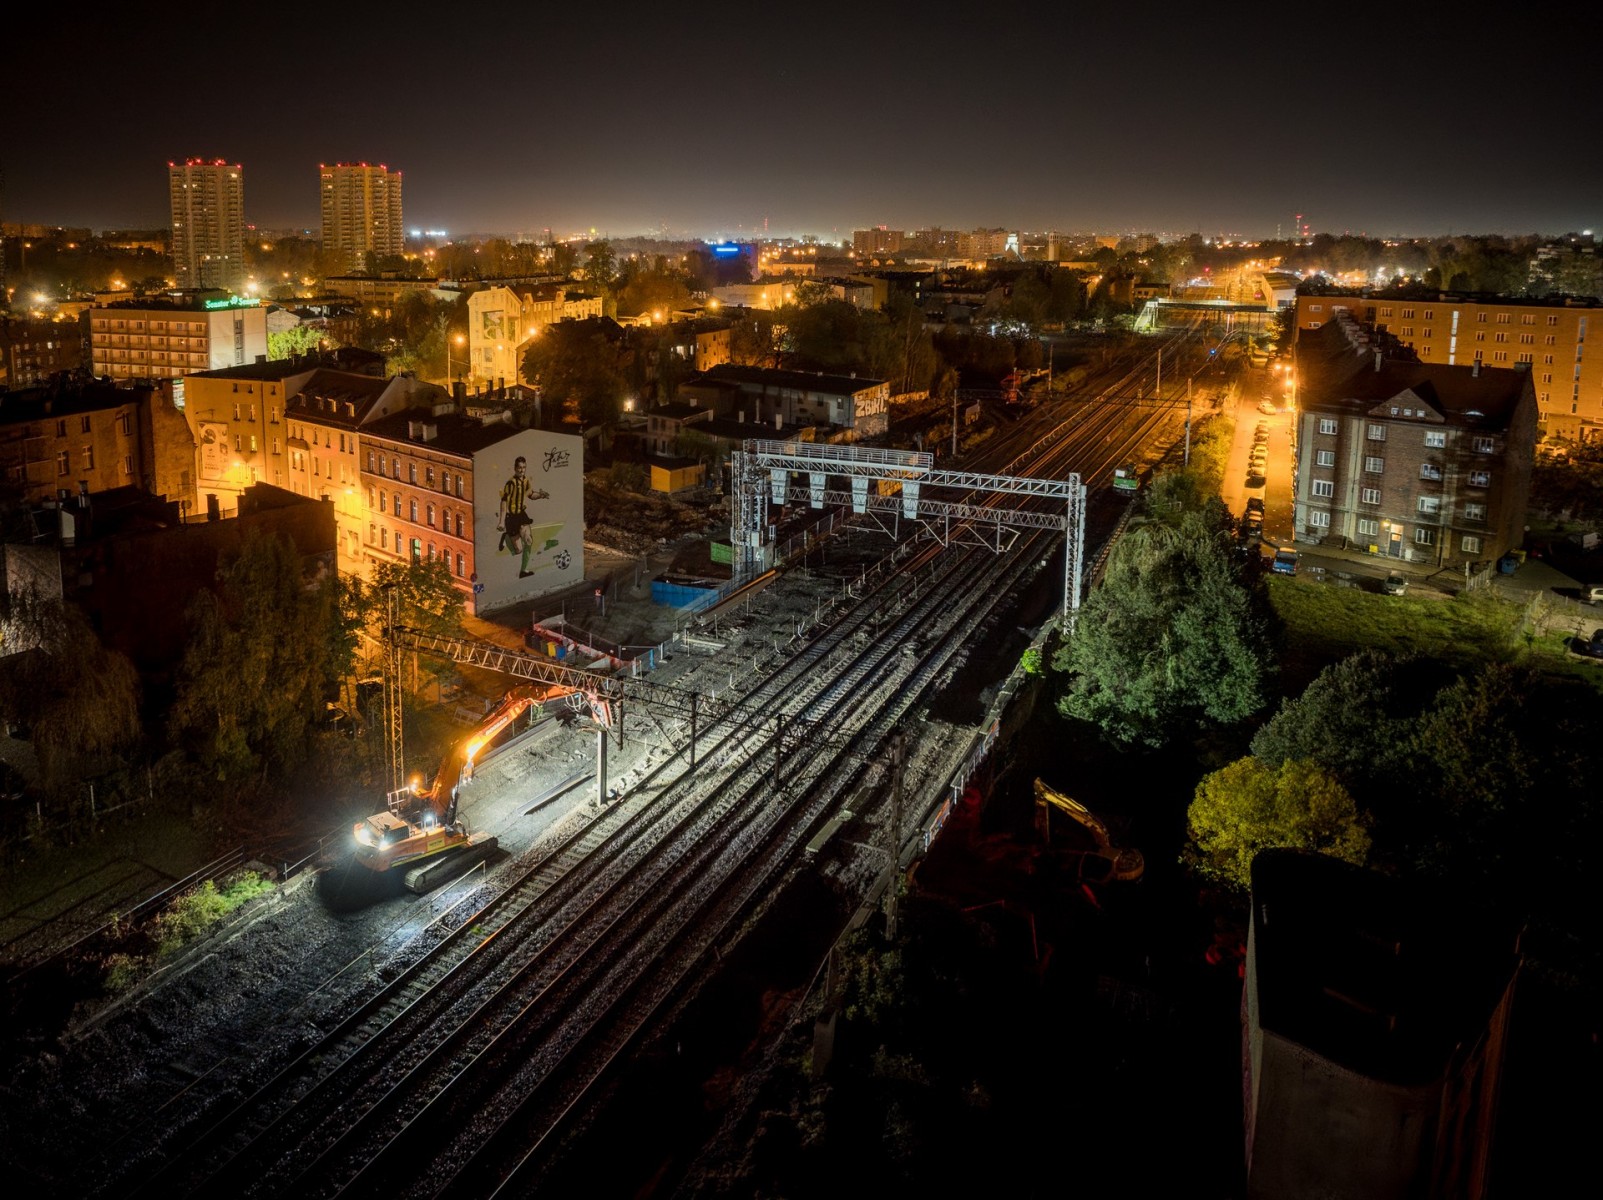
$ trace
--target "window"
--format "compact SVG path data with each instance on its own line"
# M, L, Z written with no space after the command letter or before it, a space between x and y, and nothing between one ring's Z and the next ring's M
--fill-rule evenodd
M249 449L252 454L258 453L258 440L256 435L249 435Z
M435 508L433 504L426 505L426 523L432 528L435 524Z
M1328 529L1330 525L1330 513L1316 510L1309 513L1309 526L1313 528Z
M1315 455L1316 465L1329 467L1335 465L1335 455L1333 451L1325 450L1318 450Z
M60 418L56 423L56 437L65 437L67 434L66 421Z
M67 476L70 472L70 452L64 450L58 453L58 476Z
M1491 487L1491 472L1483 470L1469 471L1468 482L1470 487L1485 488Z
M1420 527L1415 530L1414 540L1416 544L1424 546L1434 545L1435 531L1426 527Z
M1332 418L1320 418L1318 431L1322 434L1335 434L1337 431L1337 421Z
M1482 540L1479 536L1467 535L1462 537L1461 542L1461 551L1466 554L1479 554L1481 550Z
M1371 441L1384 441L1386 438L1386 426L1378 424L1369 424L1367 427L1367 439Z
M1496 323L1501 324L1506 324L1510 323L1510 314L1506 313L1496 314Z
M449 509L442 509L441 518L441 527L448 535L451 531L451 518Z
M1547 325L1554 326L1558 323L1558 319L1556 315L1550 315L1547 316L1546 321Z
M1381 501L1381 490L1377 488L1363 488L1361 491L1361 501L1366 504L1373 504L1378 505Z
M1446 436L1445 431L1427 431L1424 436L1424 444L1426 448L1432 448L1436 449L1445 448L1446 442Z
M376 540L376 533L377 529L376 524L370 523L368 531L367 542L370 545L375 544Z
M1314 312L1322 312L1322 305L1318 304L1313 304L1309 306L1309 311Z
M388 550L388 535L386 527L380 527L380 549Z
M369 473L375 473L375 452L370 449L367 458L367 469Z
M417 523L418 517L418 508L416 499L409 500L409 519L413 524Z
M455 533L458 538L463 537L463 517L459 512L455 518Z
M417 466L415 462L408 462L408 481L413 484L417 484Z
M1477 436L1473 439L1472 446L1475 453L1486 454L1490 454L1494 452L1495 444L1493 438L1488 436Z
M1312 484L1312 495L1316 497L1329 498L1334 496L1334 485L1332 480L1314 480Z
M1415 310L1411 308L1405 308L1401 310L1401 314L1404 319L1413 319L1415 314Z
M132 457L125 455L122 460L122 474L126 477L132 476Z
M459 552L456 555L456 573L458 577L463 577L465 573L465 562L463 554Z
M1467 503L1464 508L1464 520L1476 522L1484 521L1486 513L1486 505L1481 503Z
M1359 518L1356 523L1357 533L1362 536L1378 536L1379 528L1378 520L1370 518Z
M455 495L460 499L463 495L463 476L458 473L455 478Z
M394 497L394 516L399 519L402 515L402 497L398 492Z
M426 483L428 487L433 487L435 483L435 472L433 466L428 466L425 473Z
M1477 323L1485 323L1488 315L1483 312L1476 315L1476 319Z
M435 561L436 555L436 547L434 543L430 542L427 547L427 561L431 562Z
M122 412L117 419L119 432L122 436L126 437L130 435L130 415L126 412Z
M1384 471L1384 458L1377 456L1366 456L1364 460L1364 469L1365 473L1374 474L1382 474Z
M421 543L418 539L412 538L409 543L410 559L415 564L421 563L421 558L422 548Z
M1508 336L1505 332L1500 331L1496 333L1494 340L1500 343L1506 343Z
M1442 478L1442 472L1440 468L1430 463L1423 463L1420 469L1420 477L1422 480L1435 481L1440 481Z
M1425 515L1438 515L1440 511L1440 497L1434 496L1419 496L1416 505L1418 513Z
M82 446L81 452L83 463L84 470L94 470L94 450L92 446Z

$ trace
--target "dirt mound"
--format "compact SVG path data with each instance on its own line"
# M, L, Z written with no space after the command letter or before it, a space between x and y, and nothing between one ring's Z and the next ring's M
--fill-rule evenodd
M712 506L690 504L665 496L631 491L587 478L585 484L586 537L588 541L628 554L644 554L664 543L673 543L681 538L727 527L727 510L722 501Z

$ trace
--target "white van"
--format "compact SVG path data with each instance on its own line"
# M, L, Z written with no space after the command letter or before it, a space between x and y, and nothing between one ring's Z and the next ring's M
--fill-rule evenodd
M1583 585L1580 590L1580 598L1582 602L1591 605L1603 603L1603 584L1595 584L1591 585Z

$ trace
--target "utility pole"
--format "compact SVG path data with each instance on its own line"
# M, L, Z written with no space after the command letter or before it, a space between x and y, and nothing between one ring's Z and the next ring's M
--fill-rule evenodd
M1189 467L1189 450L1192 415L1192 381L1188 377L1186 392L1186 410L1183 467Z
M392 796L404 787L403 713L401 687L402 651L397 631L399 602L396 587L387 587L387 624L385 632L383 681L390 789Z

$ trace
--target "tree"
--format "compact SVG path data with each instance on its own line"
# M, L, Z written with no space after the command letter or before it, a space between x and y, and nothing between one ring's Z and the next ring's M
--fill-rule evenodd
M1275 768L1249 755L1202 778L1187 814L1190 840L1185 861L1204 876L1243 891L1250 887L1250 865L1258 851L1273 848L1294 848L1319 852L1360 866L1366 864L1370 846L1368 819L1336 780L1316 764L1301 760L1287 760Z
M525 354L523 368L525 377L538 384L545 396L560 405L570 400L576 402L582 420L587 426L605 424L615 419L625 385L624 367L620 347L603 332L574 324L571 328L561 324L550 327L531 343Z
M1415 658L1395 658L1378 650L1366 650L1326 667L1297 698L1285 700L1277 713L1253 736L1252 754L1270 768L1292 759L1314 762L1360 798L1370 810L1387 807L1385 796L1395 793L1394 778L1407 772L1414 729L1438 676Z
M1067 689L1057 705L1064 715L1091 721L1116 742L1162 745L1183 729L1242 721L1265 706L1272 671L1267 607L1260 590L1248 587L1231 561L1227 537L1199 514L1187 514L1178 526L1146 526L1128 533L1114 548L1103 583L1092 592L1069 638L1054 656L1053 668L1068 675Z
M586 244L585 276L596 288L604 292L610 290L617 273L616 255L609 241L603 240Z
M294 769L305 756L311 732L322 717L326 700L350 668L350 660L340 658L340 647L349 645L340 606L344 593L333 573L313 582L304 581L302 565L288 539L248 530L238 551L219 566L217 590L200 592L188 612L193 635L179 673L176 698L169 717L170 736L208 775L220 782L263 781Z
M0 673L0 709L9 719L30 725L44 788L54 790L69 782L75 760L94 756L123 754L139 740L139 677L125 655L106 648L78 609L60 600L42 597L32 587L14 588L0 597L3 608L0 621L8 656Z
M268 356L270 360L282 360L317 352L321 349L336 349L338 345L326 329L310 324L302 324L283 331L268 333Z

